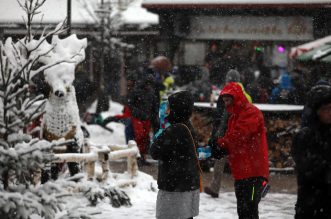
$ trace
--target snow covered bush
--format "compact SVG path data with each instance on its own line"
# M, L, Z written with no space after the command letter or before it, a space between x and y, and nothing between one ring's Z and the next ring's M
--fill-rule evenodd
M73 84L76 65L85 59L85 49L87 45L86 39L79 40L75 34L62 39L59 38L59 34L65 31L65 20L56 26L54 30L47 32L45 28L40 37L32 36L32 21L35 15L41 12L39 10L46 0L18 0L19 5L26 13L25 21L28 34L23 38L15 41L9 36L4 42L0 41L0 219L29 219L37 215L45 219L62 218L90 218L99 212L87 212L82 205L78 208L70 208L67 203L72 193L79 193L78 197L84 197L93 206L103 199L109 199L111 205L117 207L124 205L131 206L130 198L122 191L110 185L101 186L92 182L84 182L76 183L74 179L70 178L40 184L41 170L54 161L55 157L51 152L54 147L70 143L62 138L52 142L33 137L28 130L27 127L37 120L43 115L48 131L52 131L51 126L52 121L49 115L55 115L57 111L69 109L68 114L72 115L65 125L63 130L68 130L74 127L80 129L80 122ZM66 104L58 104L57 109L51 109L52 103L51 97L47 100L41 95L36 95L31 92L31 79L39 73L43 74L47 82L55 92L63 92L63 95L71 98L70 106L66 108ZM41 130L40 125L31 130ZM48 108L48 113L44 114Z
M40 177L40 173L45 164L49 163L54 160L51 150L55 146L63 144L63 140L55 141L51 142L34 138L25 131L26 127L44 113L46 103L42 95L34 96L30 93L30 85L31 79L34 75L63 63L75 63L76 54L64 59L54 59L55 55L63 57L64 50L59 50L56 44L49 44L46 39L57 35L64 31L65 22L60 23L54 30L47 33L43 32L41 36L36 40L32 34L31 27L33 16L39 13L38 9L42 6L45 0L25 0L25 2L18 2L27 15L26 20L27 33L25 37L15 42L9 37L4 42L0 41L0 181L0 218L22 219L30 218L32 214L37 214L47 219L54 218L57 211L63 210L63 198L69 194L59 185L51 182L41 185L37 183L36 178Z

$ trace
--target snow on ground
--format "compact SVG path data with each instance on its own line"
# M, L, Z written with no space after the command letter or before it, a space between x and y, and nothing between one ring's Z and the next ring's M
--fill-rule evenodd
M80 207L77 211L83 210L87 212L101 212L92 217L96 219L107 219L111 218L118 219L150 219L155 218L155 206L157 194L157 184L153 177L140 171L136 179L137 183L136 187L131 186L123 189L131 199L132 207L127 207L113 208L109 203L108 199L103 200L98 203L96 207L87 206L87 201L83 198L79 196L71 197L68 204L73 209ZM204 193L201 193L200 200L200 215L194 218L201 219L232 219L237 218L236 207L236 200L234 192L221 193L219 199L212 198ZM269 193L261 202L259 207L261 219L289 219L294 217L294 207L296 199L296 195L275 193ZM91 125L87 127L91 134L91 140L96 143L104 143L111 142L120 144L124 144L124 128L121 124L112 123L108 126L114 129L114 133L111 133L98 126ZM94 182L97 185L113 184L117 181L129 179L129 176L125 173L111 173L107 182L103 183ZM106 116L121 113L122 106L116 103L111 102L111 111L104 114ZM90 110L93 112L93 105Z
M131 188L127 190L132 202L132 207L123 207L116 209L109 206L109 204L104 203L97 206L98 210L102 211L102 214L96 215L95 218L100 219L112 218L121 219L135 218L144 219L151 219L155 218L155 201L157 192L138 190L140 189ZM204 193L201 193L200 200L200 215L194 218L201 219L232 219L237 218L235 196L233 192L221 193L220 198L216 199L212 198ZM267 195L267 197L261 201L259 210L260 210L260 219L289 219L294 217L294 204L296 199L296 195L278 194L271 193Z

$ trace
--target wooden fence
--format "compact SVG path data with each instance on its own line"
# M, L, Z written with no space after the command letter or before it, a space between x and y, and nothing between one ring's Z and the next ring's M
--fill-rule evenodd
M137 163L137 159L140 155L139 150L135 141L129 141L127 145L115 145L117 144L102 145L94 144L87 139L85 142L83 149L83 153L58 153L54 154L56 159L54 162L79 162L83 163L87 174L87 178L91 180L95 177L96 162L100 162L102 170L102 176L97 179L103 180L107 179L109 171L109 161L112 161L124 158L127 158L127 171L129 175L133 178L137 175L138 167ZM67 149L65 147L56 149L59 151L63 150Z

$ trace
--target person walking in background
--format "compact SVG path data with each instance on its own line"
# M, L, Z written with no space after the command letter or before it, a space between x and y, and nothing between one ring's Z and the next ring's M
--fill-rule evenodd
M163 131L155 140L152 144L150 150L150 154L152 158L159 161L158 170L158 180L157 180L159 191L157 196L156 209L156 219L170 219L178 218L182 219L193 218L199 214L200 184L199 163L196 152L196 148L197 142L195 132L190 122L190 118L192 114L194 101L192 95L187 91L180 91L169 96L168 100L169 104L169 114L167 117L170 126Z
M174 78L172 77L170 73L172 69L172 65L170 60L167 57L163 56L157 56L150 61L150 64L148 69L146 69L146 75L148 76L152 75L153 77L153 81L152 88L154 95L154 104L153 102L154 107L158 110L160 105L161 97L161 95L165 94L167 89L169 89L173 86L174 82ZM159 128L160 123L159 125L158 111L154 111L156 112L151 115L151 124L154 135L155 134Z
M248 88L248 92L252 93L252 98L254 103L268 103L272 89L274 88L274 84L271 77L271 73L269 68L265 66L260 66L259 69L257 78L254 77L254 79L250 84L246 85L246 88Z
M282 68L281 67L280 72L279 82L278 86L274 87L272 90L272 92L270 98L270 103L277 104L286 104L288 100L288 95L293 88L291 76L289 74L286 69Z
M300 70L294 70L291 72L291 76L293 87L288 94L288 98L287 103L290 104L300 105L304 105L306 101L306 95L308 91L306 87L306 84L304 83L303 74Z
M148 75L139 81L138 81L131 95L128 99L128 106L130 110L132 117L131 117L135 140L137 143L141 156L138 161L138 165L150 165L146 160L146 156L148 151L148 147L150 143L149 133L151 128L151 123L152 115L156 114L157 115L159 104L155 104L156 100L153 91L153 87L154 79L152 75Z
M205 59L205 63L209 71L210 82L215 85L221 85L224 81L224 72L225 74L222 64L223 66L222 59L222 55L220 51L219 50L217 43L213 42L210 46L210 50L206 55L204 61Z
M220 149L217 145L210 145L218 138L223 137L227 128L227 124L229 115L226 111L223 100L220 95L217 101L216 111L215 115L213 119L213 127L210 139L208 144L212 149L212 156L216 159L214 165L214 171L212 180L210 186L206 186L204 189L205 193L215 198L219 197L219 193L221 186L221 179L224 171L224 167L227 160L225 151ZM247 99L250 103L252 102L251 97L245 92L243 87L240 83L240 73L237 71L232 69L226 73L226 83L233 82L238 82L242 87L245 95Z
M331 86L327 85L319 85L313 87L309 93L308 92L307 104L311 111L309 122L306 126L302 127L300 131L293 137L292 152L293 158L296 164L298 191L297 200L295 208L295 219L325 219L330 218L331 212L330 206L331 194Z
M214 144L226 150L229 156L229 163L232 174L235 180L234 184L237 201L237 210L239 219L251 219L259 218L258 207L261 197L263 189L263 185L268 181L269 175L268 152L266 133L262 112L247 100L241 86L233 82L229 82L221 91L221 95L227 111L230 115L228 122L228 127L224 136L215 140Z
M162 84L163 82L164 89L160 91L160 99L162 100L165 96L174 86L175 82L174 77L169 73L171 72L164 72L162 75L162 80L163 78Z
M133 101L128 98L132 98L137 79L137 77L133 74L129 74L127 77L127 96L125 101L124 102L124 107L122 113L114 116L110 116L102 120L101 121L100 125L104 127L107 126L108 123L112 122L116 122L123 123L125 126L125 134L126 142L127 144L129 140L133 140L135 139L133 126L132 121L132 116L130 108L128 104L132 102Z

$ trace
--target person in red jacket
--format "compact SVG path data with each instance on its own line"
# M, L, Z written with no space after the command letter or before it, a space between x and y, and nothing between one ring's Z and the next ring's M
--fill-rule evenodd
M264 119L261 111L247 100L240 85L231 81L223 89L220 94L224 102L226 109L230 114L230 117L228 121L228 128L224 136L217 139L217 144L228 152L229 156L229 163L232 174L235 180L234 184L237 201L237 210L239 219L254 219L259 218L258 213L258 205L261 199L262 191L265 184L268 180L269 175L268 154L268 150L266 134L266 129L264 123Z

